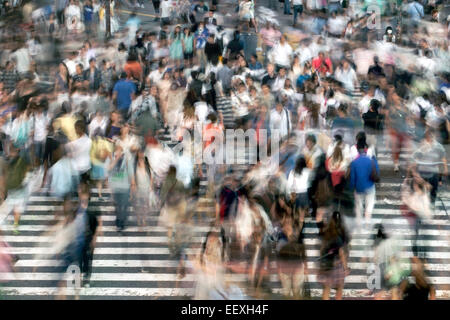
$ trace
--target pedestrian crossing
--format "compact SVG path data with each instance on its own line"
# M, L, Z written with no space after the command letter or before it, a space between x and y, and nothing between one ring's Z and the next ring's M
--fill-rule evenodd
M109 200L101 203L94 187L91 200L93 208L101 213L102 221L95 247L90 286L76 288L68 287L64 289L68 298L89 299L191 299L195 292L195 273L189 272L182 278L178 276L179 260L170 254L166 228L158 224L159 213L153 210L149 213L146 227L139 227L131 207L129 225L121 235L116 232L115 218L109 190L102 193ZM13 216L8 216L1 227L2 238L10 244L8 251L20 258L15 264L15 273L0 273L1 298L6 299L52 299L58 295L57 282L68 277L60 262L48 253L53 238L46 233L61 219L54 214L62 209L60 201L56 198L48 196L46 188L32 194L18 228L19 234L14 233ZM450 299L450 221L444 209L450 205L449 192L444 190L439 193L444 203L437 203L433 218L423 224L419 237L419 244L425 251L425 266L429 279L435 286L437 299ZM401 258L411 258L414 232L400 211L401 200L399 195L402 175L384 176L378 186L376 203L372 218L372 224L382 223L387 233L398 238L397 244L403 248ZM373 299L373 293L367 287L368 272L374 252L372 248L375 229L352 230L348 264L352 273L345 279L344 299ZM206 233L211 230L210 224L214 215L214 201L206 195L206 173L200 186L205 191L199 201L197 212L206 213L202 220L185 226L188 230L186 254L195 254L199 252ZM312 298L321 298L322 286L317 280L317 274L320 245L317 226L309 216L305 221L305 240L309 281ZM281 297L282 287L276 271L276 264L272 262L268 286L272 293L271 297ZM381 169L389 171L393 170L387 163L390 157L388 148L379 148L378 153ZM243 274L227 274L227 279L245 290L248 278ZM242 175L246 166L234 164L233 169Z

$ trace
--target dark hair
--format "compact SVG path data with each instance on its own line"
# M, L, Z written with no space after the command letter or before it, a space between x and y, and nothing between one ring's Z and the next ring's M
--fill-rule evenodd
M342 145L343 140L341 135L337 134L334 136L336 143L336 145L331 157L334 161L342 161L343 159L343 154L341 145Z
M70 102L68 101L64 101L61 106L61 112L64 114L66 114L70 112L71 110Z
M381 103L376 99L372 99L370 102L370 106L374 111L378 113L378 109L381 107Z
M365 150L367 146L365 142L366 141L360 140L358 140L356 145L357 149L360 153L363 152L365 151L363 150Z
M315 103L311 105L310 111L311 123L312 127L317 128L319 127L319 116L320 105L316 103Z
M168 176L172 175L176 176L177 172L177 170L175 166L171 165L169 168L167 175Z
M368 146L366 142L366 135L364 131L361 131L357 133L356 138L357 144L360 143L365 146L364 147L364 148L368 147Z
M302 156L301 156L297 159L295 167L295 173L300 174L302 173L303 169L307 167L306 161L304 157Z
M217 232L209 231L206 236L205 240L202 245L202 251L200 257L200 262L202 265L204 261L203 258L204 254L206 250L208 240L210 236L216 235L220 236L220 237L222 241L222 252L221 257L223 262L225 255L226 239L225 232L223 228L221 228L219 235Z
M126 47L124 43L122 41L120 44L119 42L118 49L120 51L126 51Z
M314 134L308 134L306 138L306 141L310 141L311 142L315 145L317 141L316 142L316 138Z
M347 105L345 104L340 104L338 108L338 112L339 111L345 114L347 113Z
M75 125L75 129L77 129L83 132L84 134L85 130L85 124L83 120L78 120L77 122L76 120L74 127Z
M214 113L210 113L207 117L207 119L211 121L213 123L215 123L217 121L217 117Z

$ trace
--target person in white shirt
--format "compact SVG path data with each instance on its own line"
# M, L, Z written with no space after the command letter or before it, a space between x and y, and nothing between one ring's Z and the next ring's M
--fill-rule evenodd
M163 61L160 61L157 69L151 72L150 73L148 77L148 78L153 86L159 83L163 76L166 71L166 68L162 62Z
M366 135L364 131L360 131L356 136L356 142L360 141L365 145L366 153L367 157L371 158L375 156L376 157L375 147L372 145L369 146L366 141ZM351 162L352 161L356 159L357 159L360 155L357 148L357 144L354 144L350 149Z
M271 58L271 62L277 65L278 68L283 67L287 68L288 69L291 65L293 52L292 48L286 40L286 36L282 35L280 40L272 49L270 53Z
M82 181L86 181L88 173L91 168L90 153L92 141L85 133L85 125L82 120L78 120L75 124L75 130L78 137L77 139L68 143L67 146L68 152L72 161L73 167L77 172Z
M83 53L83 63L85 70L89 69L89 67L91 59L96 59L96 52L95 48L92 48L90 41L85 41L82 51Z
M300 230L302 229L304 218L306 211L309 206L309 202L308 191L311 185L311 170L307 166L305 158L301 155L297 160L296 165L294 169L290 171L287 182L287 192L291 197L291 199L295 199L295 206L297 210L299 218L300 226Z
M67 68L71 77L76 74L76 67L81 61L78 56L78 53L75 51L73 51L70 58L66 59L63 61Z
M361 100L358 104L358 106L361 115L365 113L367 113L370 108L370 102L373 98L374 99L378 100L381 104L383 106L385 105L386 101L384 96L382 92L378 89L377 89L373 86L371 86L368 91L367 93Z
M103 114L102 112L98 111L97 111L90 123L88 127L89 137L92 138L96 132L101 132L99 133L103 136L104 135L108 124L108 117Z
M278 130L280 138L284 139L288 137L292 129L292 122L290 113L281 103L277 103L276 108L270 112L270 118L269 125L271 131Z
M18 73L22 76L29 71L30 71L31 58L28 50L26 47L23 47L19 48L11 54L11 59L15 62Z
M294 53L298 56L300 61L299 61L302 66L308 61L311 61L313 57L310 49L307 45L307 42L305 41L301 41L300 44L299 48L298 46Z
M162 25L166 24L170 24L170 18L172 10L172 2L168 0L165 0L161 2L160 6L160 10L161 14L160 13L161 23Z
M206 120L207 117L209 113L209 109L210 109L207 103L203 101L199 101L194 104L195 110L195 115L196 115L198 120L201 124L205 124Z
M33 117L33 123L34 131L33 138L35 161L35 165L40 165L43 163L44 151L45 144L48 131L49 120L48 116L44 112L43 106L39 105Z
M350 92L350 93L353 92L358 81L356 74L356 73L353 68L351 68L349 63L347 60L343 60L342 65L337 68L335 72L335 79L343 83L346 90Z
M326 154L326 158L327 158L331 157L334 152L337 145L340 145L343 155L344 159L351 161L350 152L350 146L344 142L342 142L342 136L338 131L334 137L334 142L329 145Z
M43 52L43 48L38 37L35 37L27 41L27 45L29 53L29 54L33 60L41 59L42 57Z
M81 22L81 11L80 7L76 4L74 0L70 0L70 5L66 8L65 13L66 24L68 28L69 28L73 20L75 19L77 24L78 23Z
M282 68L280 68L277 76L273 84L272 85L272 90L273 92L278 94L280 91L284 89L285 82L287 78L286 74L286 70L283 66Z
M337 37L341 37L345 30L347 23L347 19L340 15L338 16L337 17L336 12L332 12L330 17L327 22L327 29L329 33L330 34Z
M239 90L237 94L235 93L232 94L231 103L234 110L235 118L238 122L238 126L245 125L249 112L248 107L252 101L244 83L243 82L239 85L238 90Z

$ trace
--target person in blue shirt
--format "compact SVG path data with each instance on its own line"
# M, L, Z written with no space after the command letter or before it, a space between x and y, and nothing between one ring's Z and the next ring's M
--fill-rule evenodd
M250 70L256 70L263 69L263 67L261 63L257 60L257 56L256 54L252 54L250 58L250 62L249 62L248 66Z
M120 79L115 85L113 89L113 100L116 101L116 106L118 110L121 114L123 119L126 120L128 116L128 112L133 99L137 89L131 78L131 73L127 77L127 72L122 72Z
M197 58L200 63L203 69L206 65L206 60L205 49L206 43L209 33L207 28L205 28L204 23L200 22L197 30L194 35L194 43L195 51L197 55Z
M361 141L358 141L357 147L359 155L355 160L353 160L350 166L350 190L355 190L355 211L358 227L360 226L360 222L364 204L365 206L365 226L369 227L372 212L375 204L376 194L375 183L380 173L378 163L375 157L371 158L366 155L365 146Z
M350 145L352 145L354 140L352 139L355 135L355 122L348 114L347 108L348 108L346 104L340 104L337 110L337 116L333 120L331 126L332 134L335 135L337 131L341 131L344 141Z
M424 9L422 5L418 2L414 0L410 1L408 2L410 2L406 9L407 12L409 16L413 21L417 22L421 20L424 16Z
M83 8L84 21L86 29L87 34L89 34L92 32L93 18L93 12L94 14L93 7L91 1L92 0L87 0Z

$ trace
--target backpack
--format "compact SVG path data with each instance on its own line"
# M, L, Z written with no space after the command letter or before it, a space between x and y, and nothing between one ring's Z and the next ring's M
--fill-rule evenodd
M322 179L318 182L317 188L313 196L319 206L327 202L334 197L334 193L329 181L328 176L326 178Z
M374 163L375 160L373 159L371 159L372 170L370 176L370 178L373 182L378 183L380 182L380 177L376 169L376 167Z

